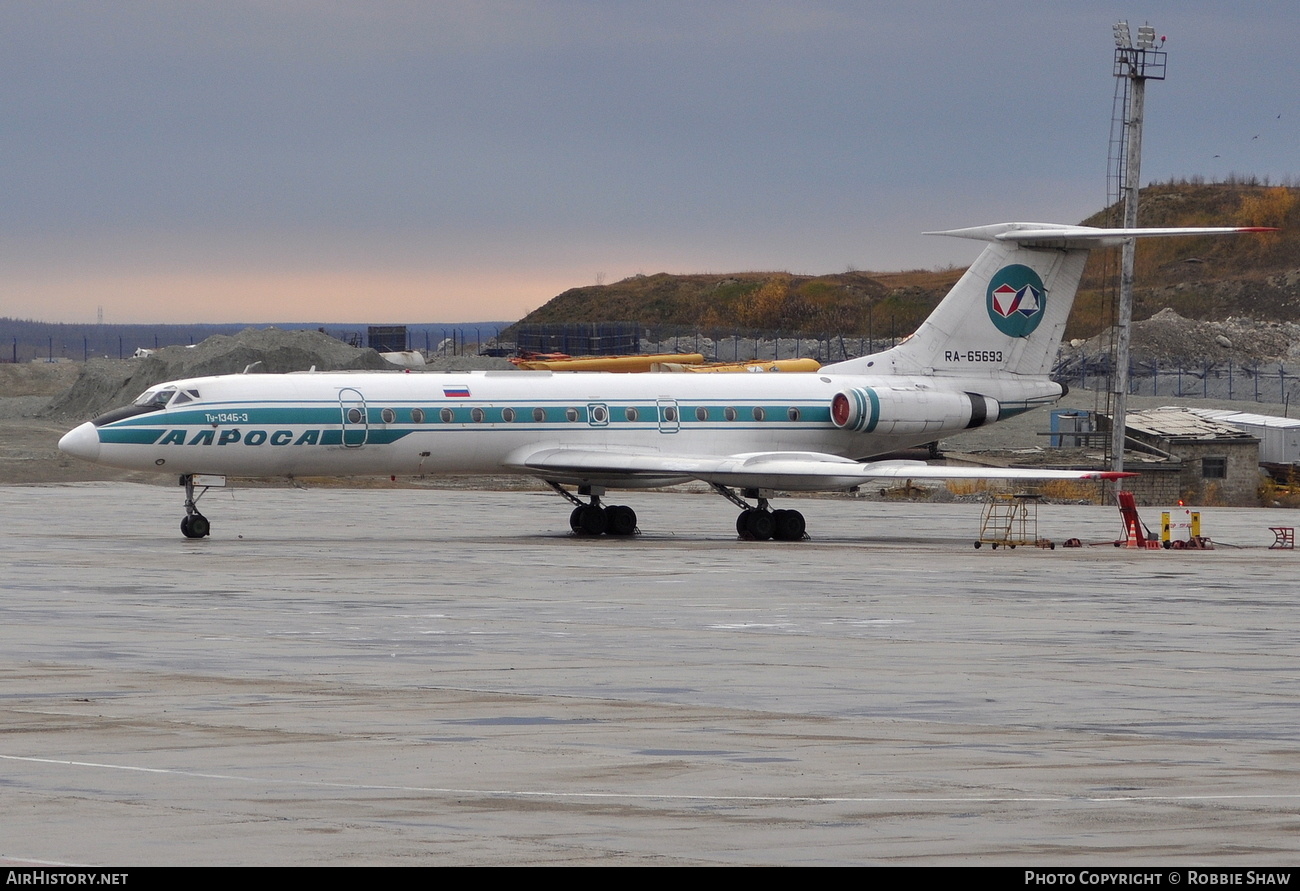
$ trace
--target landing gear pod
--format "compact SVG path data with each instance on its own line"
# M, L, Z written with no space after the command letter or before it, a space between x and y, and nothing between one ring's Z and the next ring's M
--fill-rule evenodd
M835 393L831 406L831 419L836 427L858 432L911 435L941 430L969 429L998 421L1001 406L995 399L975 393L927 390L918 388L890 388L856 387Z

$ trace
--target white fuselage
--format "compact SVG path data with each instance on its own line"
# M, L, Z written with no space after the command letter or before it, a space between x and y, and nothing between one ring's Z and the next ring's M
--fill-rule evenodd
M528 473L520 459L547 447L662 455L735 455L760 452L814 452L859 459L938 439L1057 399L1062 389L1051 381L1007 375L961 378L803 374L677 375L500 371L453 374L372 373L302 373L282 375L228 375L177 381L151 389L151 394L173 388L179 394L165 406L115 419L112 413L71 431L61 444L65 451L109 466L177 474L207 473L239 476ZM831 407L837 393L856 391L871 415L847 426L833 422ZM610 485L659 485L672 479L612 477Z

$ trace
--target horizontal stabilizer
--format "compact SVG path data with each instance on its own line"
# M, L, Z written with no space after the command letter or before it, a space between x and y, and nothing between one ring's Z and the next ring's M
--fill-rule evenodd
M1161 228L1098 228L1075 225L1022 222L1014 222L923 233L929 235L940 235L995 242L1012 242L1025 247L1091 249L1122 244L1128 238L1240 234L1278 231L1269 227L1183 227Z

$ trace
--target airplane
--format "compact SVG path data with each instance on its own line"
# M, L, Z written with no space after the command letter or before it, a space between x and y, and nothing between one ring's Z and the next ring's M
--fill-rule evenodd
M981 254L913 335L882 352L825 366L819 372L717 375L636 374L510 370L462 373L338 372L221 375L166 382L149 388L132 404L103 414L63 435L58 447L69 455L107 466L177 475L185 491L183 535L194 540L210 535L211 523L196 507L203 494L234 476L525 474L537 477L574 505L569 524L575 534L626 536L638 531L636 513L628 506L603 504L607 491L703 481L740 509L736 530L742 539L792 541L806 538L806 518L797 510L771 509L777 492L848 491L878 479L1112 479L1133 474L1092 471L932 466L920 461L870 460L1057 402L1066 389L1049 376L1089 250L1140 237L1210 235L1270 231L1259 227L1112 229L1045 223L1003 223L932 233L988 242Z

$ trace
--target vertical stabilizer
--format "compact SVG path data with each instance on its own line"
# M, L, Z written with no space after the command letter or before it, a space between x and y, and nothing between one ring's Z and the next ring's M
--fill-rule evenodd
M1262 230L1235 228L1142 229L1107 229L1040 223L1005 223L996 225L929 233L985 240L988 246L913 335L891 349L881 353L828 366L826 370L844 373L946 375L966 377L1000 373L1046 377L1053 366L1090 249L1122 243L1127 237L1223 234Z

